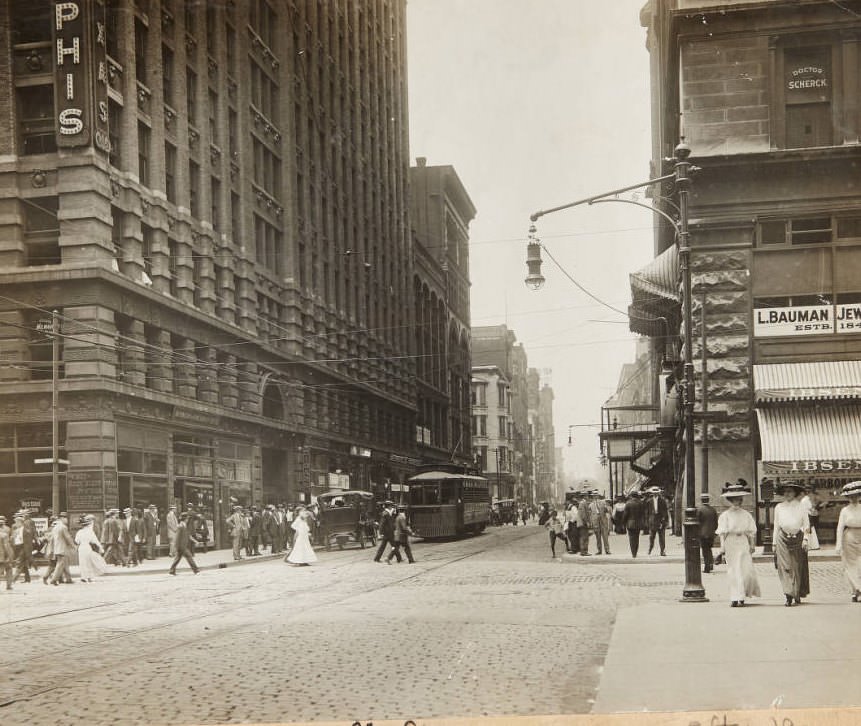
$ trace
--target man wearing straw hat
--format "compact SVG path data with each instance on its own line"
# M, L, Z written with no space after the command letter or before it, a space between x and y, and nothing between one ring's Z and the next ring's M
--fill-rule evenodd
M660 551L660 556L666 556L665 541L665 532L669 519L669 512L667 502L663 495L662 489L657 486L652 486L647 492L651 498L646 505L648 527L649 531L649 546L648 553L651 554L653 550L656 536L658 536Z

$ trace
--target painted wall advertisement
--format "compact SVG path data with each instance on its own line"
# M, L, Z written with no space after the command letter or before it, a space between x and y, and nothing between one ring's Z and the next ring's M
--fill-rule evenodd
M861 332L861 302L832 305L794 306L774 308L754 308L754 335L758 337L769 337Z

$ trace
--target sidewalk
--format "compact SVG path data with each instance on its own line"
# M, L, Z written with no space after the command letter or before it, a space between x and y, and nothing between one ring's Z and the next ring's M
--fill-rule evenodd
M846 707L861 705L857 676L861 663L856 635L861 606L848 602L848 595L844 602L807 603L787 609L775 598L733 609L724 599L702 603L655 604L621 609L618 614L592 713L648 711L705 711L731 709Z
M195 553L194 558L200 570L218 569L256 563L286 557L286 552L274 555L268 554L262 554L258 556L247 557L239 561L234 561L232 557L232 549L221 549ZM104 577L152 574L167 574L172 560L168 555L152 560L145 560L140 565L126 567L109 565ZM188 569L188 564L183 558L178 565L178 569ZM71 570L73 577L78 575L80 569L76 566L71 566Z
M666 556L660 556L657 540L652 554L648 554L648 534L642 535L637 558L631 557L627 535L611 534L609 542L612 555L596 555L594 536L590 537L589 548L590 556L582 556L578 554L562 554L563 563L604 565L609 564L651 564L684 563L684 553L683 538L667 534L666 539ZM809 559L814 562L829 561L839 561L839 556L834 553L833 545L824 545L821 549L809 552ZM757 547L753 558L755 562L771 562L772 555L762 555L762 547ZM716 537L713 553L717 555L719 542Z

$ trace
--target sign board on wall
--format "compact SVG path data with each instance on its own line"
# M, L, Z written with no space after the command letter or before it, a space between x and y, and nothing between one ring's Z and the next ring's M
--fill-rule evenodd
M75 147L93 144L105 153L110 153L108 93L108 66L106 50L105 0L54 0L52 18L57 109L57 146L62 147Z
M104 489L103 474L101 470L70 470L66 474L68 511L75 511L92 512L104 510Z
M754 335L758 337L793 336L834 333L834 305L815 305L813 306L797 306L773 308L754 308Z

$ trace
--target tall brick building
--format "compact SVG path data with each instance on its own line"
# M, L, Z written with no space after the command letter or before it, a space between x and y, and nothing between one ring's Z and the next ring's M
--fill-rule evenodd
M474 206L454 168L447 165L429 167L421 156L410 170L411 218L415 234L414 260L415 340L418 415L416 431L419 458L423 464L443 463L472 464L470 393L471 350L470 333L469 224L476 214Z
M797 478L831 498L845 480L861 476L861 212L861 188L859 184L861 113L861 5L857 2L713 2L650 0L640 18L648 29L653 78L653 155L656 172L683 134L701 171L693 179L690 217L694 337L691 342L697 378L696 409L725 417L696 425L697 484L717 493L725 482L741 477L756 485L756 511L762 523L774 479ZM664 225L657 234L657 259L632 281L635 309L679 323L672 230ZM663 346L663 331L649 326L632 318L632 328L655 337L657 359L678 360L681 354ZM827 508L821 517L822 539L832 538L837 508Z
M51 456L51 314L59 320L58 445L69 471L61 479L60 506L75 512L114 506L192 502L217 524L231 505L301 499L337 484L371 489L406 478L415 462L415 389L411 342L413 280L408 201L408 152L404 0L308 2L255 0L202 3L177 0L11 0L0 7L0 32L5 40L0 73L9 92L0 130L0 512L28 503L43 510L52 502L51 465L32 463Z

